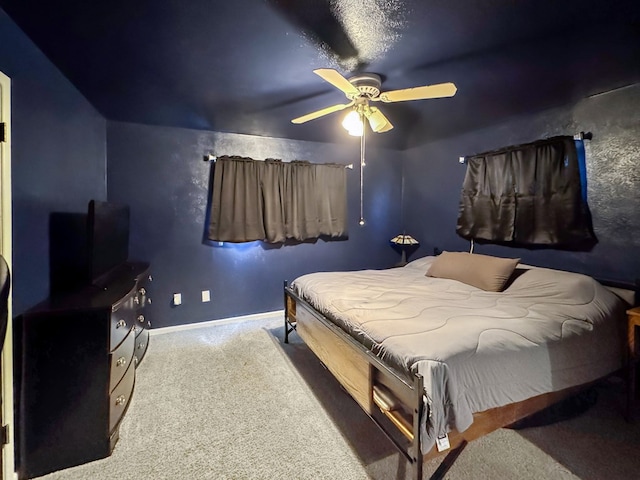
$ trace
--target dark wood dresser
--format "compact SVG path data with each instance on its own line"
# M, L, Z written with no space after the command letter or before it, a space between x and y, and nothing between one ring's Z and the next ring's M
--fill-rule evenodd
M30 478L109 456L118 440L120 423L129 405L134 390L136 370L145 355L149 341L148 327L151 325L144 307L152 302L149 293L151 278L148 263L126 262L88 286L69 293L52 296L25 313L18 319L16 333L17 464L19 479Z

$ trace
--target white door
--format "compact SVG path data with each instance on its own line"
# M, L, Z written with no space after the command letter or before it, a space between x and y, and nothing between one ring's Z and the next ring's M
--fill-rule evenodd
M0 128L4 128L4 132L0 132L0 252L5 259L12 273L11 186L11 148L10 101L10 79L0 71ZM12 306L10 293L9 299L7 331L0 361L1 365L0 373L2 386L1 391L1 400L2 406L1 417L2 425L8 425L8 443L2 447L2 466L0 473L2 480L16 479L14 458L13 385L13 379Z

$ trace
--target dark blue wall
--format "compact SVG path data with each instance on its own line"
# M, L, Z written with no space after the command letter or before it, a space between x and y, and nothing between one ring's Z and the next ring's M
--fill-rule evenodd
M203 239L211 164L202 161L206 153L246 156L257 159L271 158L308 160L314 162L359 163L359 142L355 138L352 147L242 135L108 122L108 200L130 204L132 228L131 256L151 262L154 279L154 301L151 313L157 327L225 318L247 314L283 309L282 282L312 271L390 267L399 260L398 254L387 243L400 227L399 209L401 168L401 154L373 148L368 150L365 172L365 227L359 227L359 171L348 171L349 239L345 241L329 241L278 247L257 242L246 244L225 244L221 247L203 244ZM170 306L173 292L182 293L183 303L179 308ZM201 303L201 290L211 290L212 302Z
M359 210L358 143L356 138L351 147L210 132L106 122L0 9L0 70L12 78L13 186L14 244L14 313L19 313L48 295L48 222L51 211L84 212L90 198L128 203L132 210L132 257L151 261L155 279L153 313L158 327L282 309L281 281L310 271L388 267L398 261L398 254L389 247L388 239L404 227L422 243L412 259L434 249L467 250L469 245L455 234L460 187L465 172L457 157L558 134L592 131L595 139L587 145L590 204L599 243L591 252L576 253L478 246L476 252L521 257L524 262L585 272L618 279L635 279L640 271L640 204L638 171L640 90L638 86L583 100L571 106L511 120L500 125L401 152L377 149L374 136L368 150L365 183L365 227L358 227ZM357 164L349 174L350 240L278 247L261 244L210 246L203 243L210 165L201 160L207 152L264 158L299 159ZM405 183L404 222L398 205L403 167ZM183 293L183 305L174 309L170 304L173 292ZM200 291L211 289L212 302L200 303Z
M106 199L106 122L78 91L45 57L0 8L0 70L11 78L12 106L12 183L13 207L13 308L16 315L46 297L49 292L48 243L48 228L49 214L54 211L79 212L86 211L90 198Z
M418 254L430 254L434 248L468 251L469 243L455 234L461 186L466 168L457 161L459 157L556 135L574 134L580 131L591 131L594 135L593 141L586 143L588 183L588 199L593 219L594 229L599 242L591 252L576 252L517 249L477 244L474 252L521 258L524 263L570 270L610 279L632 280L640 276L640 180L638 172L640 145L640 84L581 100L573 105L525 117L513 119L498 126L437 142L405 152L405 215L409 231L423 240Z

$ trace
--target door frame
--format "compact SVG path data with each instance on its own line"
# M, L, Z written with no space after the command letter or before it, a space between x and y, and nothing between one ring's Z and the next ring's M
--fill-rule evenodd
M0 252L5 259L12 273L12 214L11 171L11 79L0 71L0 122L6 125L6 137L5 142L0 142L0 189L1 245ZM8 317L6 333L2 355L0 376L1 380L2 407L1 418L2 424L8 427L7 443L2 447L2 465L1 478L5 480L12 480L17 478L15 468L14 429L13 362L13 337L12 304L12 290L8 300Z

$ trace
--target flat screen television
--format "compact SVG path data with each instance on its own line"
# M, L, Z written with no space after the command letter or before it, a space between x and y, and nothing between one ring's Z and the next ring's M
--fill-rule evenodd
M51 294L63 293L77 289L87 285L91 280L89 276L87 213L52 212L50 216L49 234L50 270L50 290Z
M129 229L130 213L128 205L117 204L94 200L90 200L88 209L87 226L89 275L91 283L128 260L129 252Z

